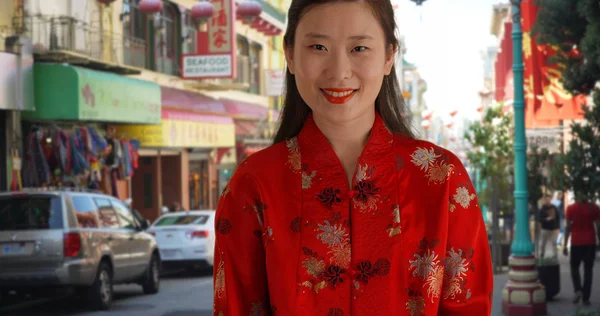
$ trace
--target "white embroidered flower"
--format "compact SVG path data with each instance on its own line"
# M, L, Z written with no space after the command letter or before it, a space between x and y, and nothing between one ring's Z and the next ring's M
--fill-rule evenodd
M412 155L411 153L412 162L417 166L421 168L421 170L427 171L429 168L431 164L433 164L436 158L440 157L440 155L436 155L433 148L429 150L422 148L417 148L417 149Z
M438 255L434 251L428 250L427 253L422 256L419 254L414 254L415 260L409 260L410 265L410 269L414 269L412 276L417 276L426 279L433 270L438 261Z
M317 236L323 243L328 245L329 248L336 246L342 245L346 238L348 234L346 233L345 229L341 224L337 225L330 225L329 221L325 221L324 225L318 224L318 230L322 232L317 235Z
M468 208L470 204L470 202L476 198L476 194L470 194L467 188L463 187L458 187L456 193L453 197L455 202L459 204L464 208Z
M448 252L448 255L445 260L445 270L447 274L453 278L461 278L465 275L468 270L468 264L462 256L462 251L460 248L457 253L452 247Z

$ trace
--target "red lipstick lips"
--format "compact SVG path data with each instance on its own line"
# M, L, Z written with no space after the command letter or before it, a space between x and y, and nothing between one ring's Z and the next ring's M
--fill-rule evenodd
M357 90L353 89L345 88L326 88L321 90L326 99L331 103L336 104L342 104L346 103L349 99L353 97Z

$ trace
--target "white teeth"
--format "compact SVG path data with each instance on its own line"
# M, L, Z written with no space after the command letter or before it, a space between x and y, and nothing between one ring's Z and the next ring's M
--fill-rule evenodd
M353 90L352 90L344 92L336 92L325 90L323 90L325 93L334 97L344 97L349 95L353 93L355 91Z

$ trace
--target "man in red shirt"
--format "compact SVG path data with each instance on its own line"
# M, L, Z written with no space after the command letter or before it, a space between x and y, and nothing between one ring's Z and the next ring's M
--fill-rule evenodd
M571 236L571 247L570 266L575 295L574 303L577 304L583 298L584 305L590 306L590 299L592 283L592 277L593 267L596 255L597 242L596 237L600 238L600 208L596 205L592 203L578 201L568 207L566 214L566 222L563 254L568 255L567 245ZM581 281L581 277L579 271L579 267L582 260L584 264L584 282L582 288ZM596 226L596 232L594 228L594 223Z

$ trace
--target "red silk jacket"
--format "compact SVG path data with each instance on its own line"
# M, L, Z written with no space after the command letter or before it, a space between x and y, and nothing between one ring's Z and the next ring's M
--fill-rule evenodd
M458 158L448 151L429 143L390 133L378 115L366 146L360 155L351 190L341 163L327 140L310 116L297 137L254 154L241 163L221 196L216 216L216 233L214 287L214 314L221 316L260 315L413 315L490 315L493 284L490 251L486 231L474 189L467 173Z

